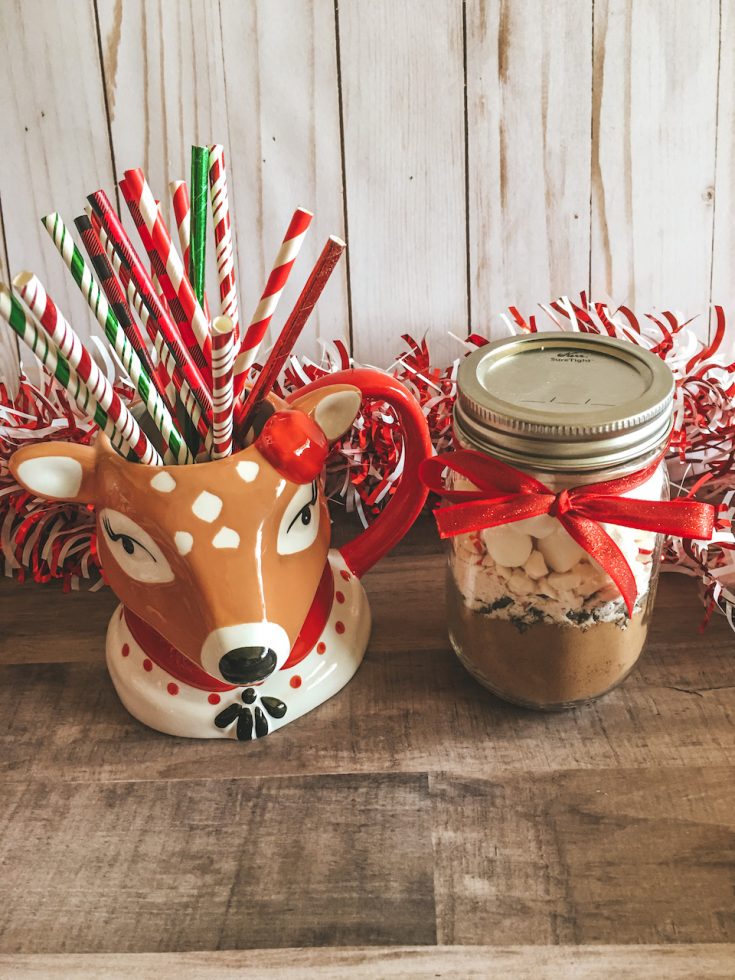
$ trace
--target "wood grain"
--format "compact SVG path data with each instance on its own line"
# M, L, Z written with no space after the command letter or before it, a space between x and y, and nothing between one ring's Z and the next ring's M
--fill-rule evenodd
M0 322L0 383L4 384L12 398L17 390L17 382L19 367L19 355L17 337L4 322ZM7 252L1 198L0 200L0 281L8 284L10 280L10 275L7 259Z
M112 187L112 166L92 0L77 1L70 16L70 5L62 0L11 0L0 4L0 111L7 136L0 158L0 188L9 262L14 275L27 267L38 273L56 303L81 335L88 336L93 328L93 319L40 222L42 216L57 209L68 223L79 212L88 193L101 186ZM35 358L26 350L24 362Z
M238 189L238 243L247 317L252 316L294 208L302 205L315 215L268 335L273 342L330 233L345 239L334 0L308 0L295 4L287 0L256 0L245 5L237 0L225 0L221 5L221 26L233 178ZM318 337L326 341L337 339L350 343L346 260L342 259L332 276L296 348L316 358L319 354Z
M731 980L735 946L728 944L681 944L664 946L512 946L364 947L360 948L227 951L173 954L124 954L111 957L107 954L31 955L0 955L0 968L9 979L46 980L51 975L58 980L159 980L163 975L183 980L258 980L264 975L282 980L302 980L306 976L320 980L406 980L460 977L464 980L503 980L510 975L515 980L560 980L655 980L690 980L694 977L711 980Z
M368 777L321 776L317 779L167 781L163 783L122 782L108 785L59 783L52 789L41 782L15 787L0 801L3 825L15 815L18 834L3 833L0 844L5 900L0 911L0 942L4 952L119 952L388 944L396 940L416 945L436 942L427 779L424 775L374 774ZM24 813L22 828L16 821L19 810Z
M592 14L590 5L569 0L551 5L540 0L520 4L494 0L469 0L467 7L467 107L469 215L469 258L473 328L500 336L508 334L498 315L516 304L524 314L540 313L536 305L564 295L576 296L588 286L590 226L590 126L592 78ZM544 329L555 329L547 319Z
M462 780L431 776L438 942L450 944L481 942L491 936L497 944L584 944L614 940L629 944L729 940L735 932L735 911L732 900L732 870L735 860L734 767L694 767L677 770L650 768L521 775L507 773L486 779Z
M701 336L707 336L710 283L715 163L719 13L719 0L703 0L694 6L685 0L672 0L664 5L620 0L598 0L594 5L594 39L591 290L597 296L605 293L642 311L655 308L684 309L691 315L703 313L696 325Z
M400 5L387 0L373 0L369 4L349 3L339 5L340 56L344 126L345 176L349 235L354 354L360 361L388 365L400 348L400 336L406 329L419 336L429 334L436 363L444 363L459 353L459 346L447 334L467 335L462 6L453 0L404 0Z
M718 114L716 163L713 206L714 210L713 255L711 302L724 305L729 319L732 303L729 299L732 291L735 262L735 230L731 217L735 209L735 53L731 41L735 27L735 5L731 0L721 3L721 15L719 57ZM735 355L735 327L729 322L726 340L730 356Z

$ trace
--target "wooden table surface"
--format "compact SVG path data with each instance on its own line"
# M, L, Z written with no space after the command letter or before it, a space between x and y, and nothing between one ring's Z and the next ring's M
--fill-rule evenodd
M517 709L492 698L465 673L449 649L444 622L442 557L425 522L366 579L375 622L367 659L344 692L281 732L258 743L175 739L146 729L127 714L113 692L103 661L104 630L115 601L110 592L63 594L59 589L4 581L0 587L0 895L0 976L165 977L305 976L332 977L732 977L735 973L735 642L721 616L700 634L701 609L692 580L664 575L647 653L625 685L597 704L564 714L544 715Z

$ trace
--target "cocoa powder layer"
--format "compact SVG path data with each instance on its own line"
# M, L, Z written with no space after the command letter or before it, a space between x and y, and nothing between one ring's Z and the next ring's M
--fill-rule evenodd
M521 630L509 620L475 613L466 606L460 593L450 580L447 596L451 640L457 654L468 671L484 686L506 700L530 707L558 709L601 696L622 681L636 664L644 645L648 629L648 608L633 616L625 630L613 623L597 623L584 630L568 625L537 624Z

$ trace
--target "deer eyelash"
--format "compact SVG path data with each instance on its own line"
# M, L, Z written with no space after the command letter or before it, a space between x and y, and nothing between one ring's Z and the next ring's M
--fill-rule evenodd
M108 518L105 517L103 521L103 526L110 539L115 543L125 538L131 541L149 555L154 562L158 562L153 554L140 542L138 540L127 534L114 532Z
M290 531L296 521L307 507L311 507L317 502L318 494L317 481L315 480L312 484L312 496L308 503L301 508L289 524L286 533Z

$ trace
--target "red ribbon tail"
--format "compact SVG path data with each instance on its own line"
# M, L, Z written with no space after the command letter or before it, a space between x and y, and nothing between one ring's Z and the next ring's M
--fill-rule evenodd
M611 577L624 600L629 616L632 618L637 596L637 583L625 557L618 546L597 521L568 513L559 517L562 523L570 535Z

